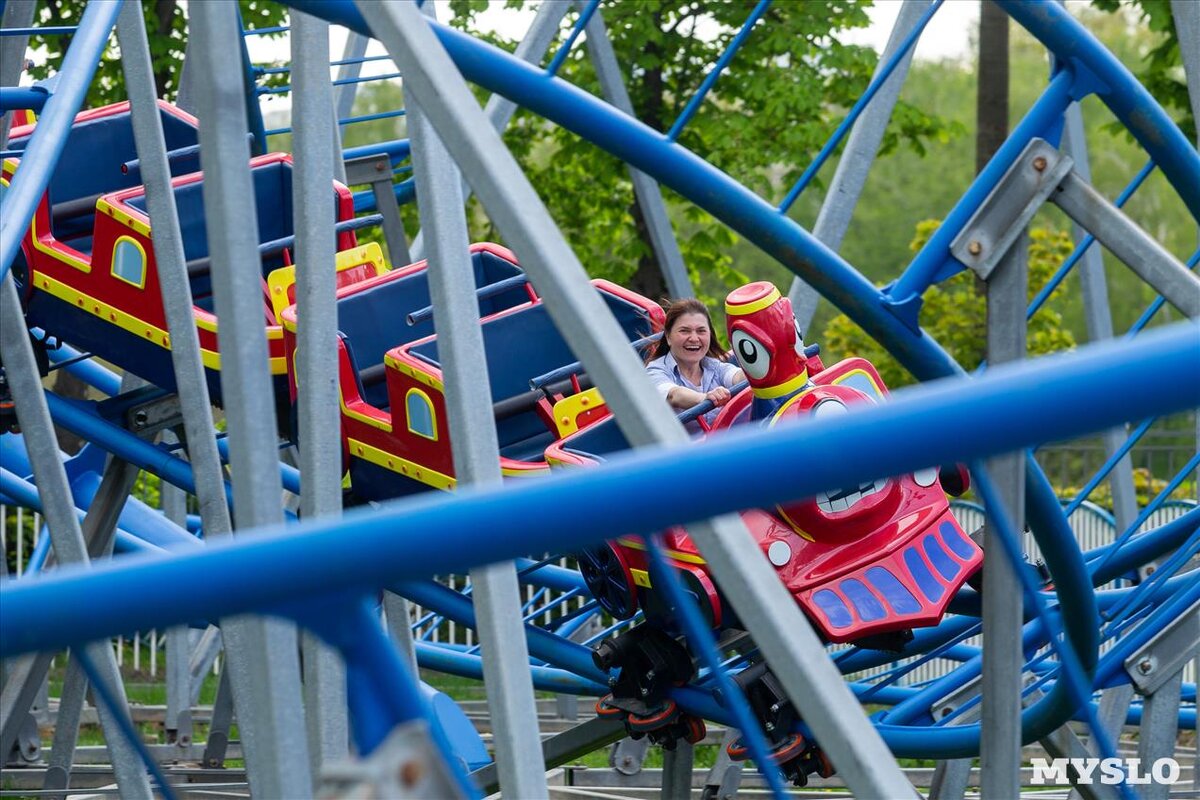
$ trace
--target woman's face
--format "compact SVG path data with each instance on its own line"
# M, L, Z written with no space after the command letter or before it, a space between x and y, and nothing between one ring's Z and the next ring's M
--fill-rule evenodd
M678 363L686 365L697 365L707 354L711 341L711 333L706 315L699 313L685 313L678 318L667 334L670 352Z

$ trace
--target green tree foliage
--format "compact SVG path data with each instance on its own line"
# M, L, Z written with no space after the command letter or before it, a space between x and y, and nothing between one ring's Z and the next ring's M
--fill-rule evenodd
M678 141L764 197L778 199L802 172L843 114L866 87L878 56L868 48L844 44L837 38L847 30L867 25L866 9L857 3L775 3L752 32ZM588 270L657 298L666 292L650 248L648 235L626 171L621 162L570 133L532 116L520 113L505 138ZM647 0L605 4L603 11L618 60L625 69L635 116L654 130L667 131L753 9L753 0L703 4L686 0ZM730 254L737 237L696 207L669 199L683 256L695 279L716 277L714 292L745 280ZM906 105L900 115L902 122L886 141L888 150L905 140L919 146L945 130L939 121ZM601 91L584 44L577 44L561 70L562 77L599 96ZM473 15L487 5L477 0L456 0L456 25L473 27ZM508 6L522 6L522 0L510 0Z
M158 97L169 99L176 95L187 39L186 5L176 0L157 0L140 4L143 9L157 92ZM126 99L119 49L113 36L103 54L86 101L89 106L105 105ZM87 0L51 0L39 4L35 24L41 26L69 26L79 24ZM41 80L57 72L73 36L35 35L30 38L31 47L44 49L47 56L45 61L29 70L32 77ZM264 28L283 24L287 17L287 7L280 3L239 0L244 28Z
M973 273L962 272L927 291L921 313L921 327L943 346L959 364L970 370L985 358L986 342L986 298L975 290ZM877 343L869 337L844 314L831 320L822 343L826 359L831 362L853 355L865 357L875 365L884 381L892 389L915 382L913 377ZM1041 228L1031 230L1028 255L1029 299L1048 281L1072 250L1071 238L1064 232ZM1062 317L1053 296L1030 322L1028 332L1028 353L1038 355L1072 348L1075 343L1074 337L1062 327ZM938 227L939 221L929 219L919 224L909 250L916 253Z
M1093 0L1094 6L1107 12L1126 16L1128 28L1140 27L1152 33L1149 46L1143 49L1142 63L1133 70L1141 82L1176 118L1180 126L1192 142L1197 138L1197 122L1192 115L1181 51L1170 0Z

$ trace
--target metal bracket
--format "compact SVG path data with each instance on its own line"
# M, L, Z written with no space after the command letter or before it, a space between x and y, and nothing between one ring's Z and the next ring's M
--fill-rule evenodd
M1073 160L1044 140L1035 138L1027 146L980 206L951 246L951 254L985 281L1038 210L1073 167Z
M391 159L385 152L349 159L344 162L347 185L367 184L371 187L378 212L384 217L382 226L390 264L394 267L409 263L410 257L405 233L394 191Z
M397 726L383 743L367 759L338 762L325 768L316 797L323 800L357 797L419 798L444 798L448 800L465 796L451 774L445 761L432 742L425 720L414 720Z
M1124 667L1138 691L1145 696L1152 695L1167 681L1181 671L1188 661L1200 655L1200 601L1197 601L1124 661Z
M977 676L965 684L931 704L930 713L934 720L939 720L951 714L963 705L979 695L982 680L982 676ZM967 712L957 720L955 724L964 724L977 720L980 712L980 705L976 704L974 708ZM1022 689L1026 688L1034 682L1034 676L1026 674L1022 676ZM1031 700L1027 697L1023 704L1027 706Z

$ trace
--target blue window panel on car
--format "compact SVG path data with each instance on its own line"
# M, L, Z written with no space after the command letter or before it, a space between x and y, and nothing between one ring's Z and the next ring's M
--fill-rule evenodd
M866 571L866 577L892 607L897 614L909 614L919 612L922 606L908 589L889 571L881 567L872 567Z
M904 560L922 592L931 601L939 600L943 593L943 587L932 574L915 548L909 547L904 552Z
M406 408L409 430L424 437L432 439L436 439L433 416L433 410L429 400L422 394L411 392L406 399Z
M947 521L942 523L939 528L941 534L948 547L960 558L964 560L968 560L973 556L975 551L971 545L953 523Z
M953 579L960 572L960 566L945 551L934 535L927 535L923 542L925 553L937 571L947 580Z
M832 628L844 628L852 624L853 620L848 608L837 594L826 588L813 593L813 601L825 614Z
M118 240L113 256L112 267L112 274L129 283L139 287L144 286L145 281L146 259L141 249L131 241L127 239Z
M880 602L863 583L856 579L847 579L840 583L841 590L850 600L858 612L861 619L865 622L881 619L886 616L886 611Z

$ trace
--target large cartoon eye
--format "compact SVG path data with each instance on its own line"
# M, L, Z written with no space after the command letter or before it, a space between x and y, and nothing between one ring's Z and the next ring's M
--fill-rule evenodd
M770 366L770 353L758 340L743 331L734 331L732 338L732 345L739 362L748 377L754 379L761 379L768 373Z
M802 332L798 321L793 318L796 336L794 345L796 353L803 359L805 358L805 345L803 339Z
M818 419L841 416L847 413L846 405L835 399L827 399L817 404L813 410L813 416Z

